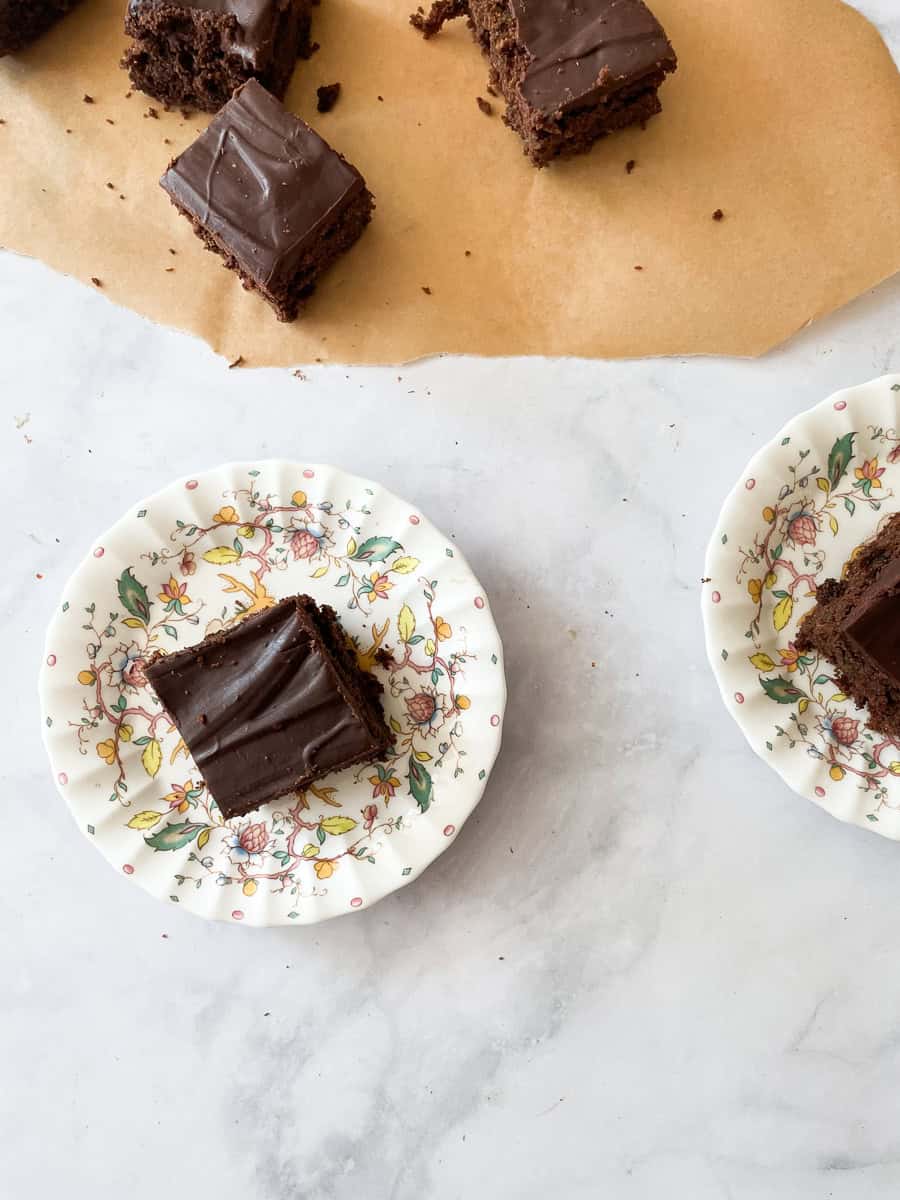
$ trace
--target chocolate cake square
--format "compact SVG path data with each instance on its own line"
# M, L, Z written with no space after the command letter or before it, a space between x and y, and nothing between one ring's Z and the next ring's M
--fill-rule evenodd
M223 632L214 633L196 646L150 660L146 677L175 724L225 818L243 815L287 793L304 790L319 778L352 765L372 761L384 755L393 741L378 700L382 688L374 677L360 669L333 610L303 595L291 597Z
M605 134L635 123L643 123L661 110L657 92L666 75L676 70L677 58L660 23L641 0L437 0L427 17L422 10L410 19L426 38L434 35L447 20L464 15L490 64L490 83L506 100L505 122L521 136L525 152L536 166L543 166L559 156L584 152Z
M846 566L842 578L825 580L816 590L816 605L801 621L795 644L802 651L814 650L835 665L837 685L860 706L868 705L870 727L900 740L900 513L887 520L880 532L857 553Z
M284 95L298 57L309 55L311 0L129 0L125 21L125 33L134 40L121 61L136 88L168 105L214 112L227 102L236 88L253 77L279 98Z
M56 21L73 7L78 0L0 0L0 57L17 52L31 43L50 28Z
M321 274L358 239L371 217L373 200L360 173L305 123L288 112L253 79L237 91L193 144L172 162L160 182L176 208L191 220L196 234L239 275L246 289L258 291L273 307L281 321L293 320Z

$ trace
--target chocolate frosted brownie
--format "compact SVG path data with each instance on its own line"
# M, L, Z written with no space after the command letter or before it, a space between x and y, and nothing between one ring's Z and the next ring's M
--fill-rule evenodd
M74 6L77 0L0 0L0 57L19 51L28 45L49 29L57 20Z
M308 56L311 0L129 0L124 30L134 40L122 61L135 87L168 105L216 112L240 85L253 77L280 98L284 95L298 56Z
M201 136L171 164L160 181L176 208L191 220L196 234L239 275L246 289L259 291L283 321L293 320L323 271L358 239L371 217L373 200L360 173L306 124L288 112L253 79L224 106Z
M293 596L223 632L212 635L196 646L151 660L146 669L147 678L174 722L225 818L239 816L290 792L306 790L315 780L350 766L383 757L393 742L379 703L380 683L360 668L332 609L305 596Z
M857 553L846 566L841 580L829 579L820 584L816 593L816 605L802 620L795 643L798 650L814 650L836 666L838 686L858 704L868 706L870 727L900 741L900 513L891 517L878 534Z
M521 136L526 154L540 167L557 157L587 151L598 138L631 124L642 123L661 110L657 92L666 75L676 70L677 58L659 22L641 0L437 0L427 16L421 10L410 19L426 38L434 35L446 20L466 15L473 33L490 62L490 83L506 100L505 122Z

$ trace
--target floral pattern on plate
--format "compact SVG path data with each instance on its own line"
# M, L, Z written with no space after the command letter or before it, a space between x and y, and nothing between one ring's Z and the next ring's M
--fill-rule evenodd
M273 462L226 468L173 485L120 521L101 541L70 582L49 633L42 679L46 740L61 789L82 827L112 862L150 891L209 916L261 924L309 922L362 907L411 879L446 846L477 802L498 749L505 693L500 643L481 589L454 547L408 506L374 485L332 469ZM147 685L143 664L151 654L190 644L302 590L337 608L363 667L378 674L396 746L386 760L338 774L239 819L224 821L174 726Z
M815 602L816 587L823 579L840 575L859 548L900 505L900 376L890 376L839 393L789 423L777 438L755 456L724 506L707 552L703 599L708 654L725 702L755 750L772 764L792 787L837 816L900 840L900 746L868 726L866 713L840 691L833 666L814 652L800 653L795 640L799 621Z

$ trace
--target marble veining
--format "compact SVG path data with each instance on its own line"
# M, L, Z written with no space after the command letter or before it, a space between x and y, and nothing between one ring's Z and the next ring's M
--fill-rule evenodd
M680 360L629 362L432 360L396 369L227 370L202 344L147 323L35 263L0 255L0 428L7 564L0 577L0 608L7 633L2 698L2 947L0 1142L4 1195L38 1199L168 1195L271 1200L657 1200L887 1200L900 1193L900 846L840 823L793 794L752 754L721 705L704 656L698 592L705 544L722 499L748 457L790 417L835 390L900 366L900 279L889 282L760 361ZM46 621L67 576L97 533L126 507L181 473L256 454L334 461L411 498L461 545L489 593L505 645L510 693L504 748L483 802L452 848L416 883L371 909L316 928L260 931L206 924L150 899L112 871L75 830L50 778L40 743L35 682ZM870 0L863 7L900 49L894 0Z

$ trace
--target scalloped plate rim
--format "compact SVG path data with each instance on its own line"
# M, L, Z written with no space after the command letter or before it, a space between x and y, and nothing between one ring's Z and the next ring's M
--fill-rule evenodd
M201 485L204 478L221 472L262 471L267 468L296 470L298 474L311 470L316 474L328 472L378 491L395 502L408 508L418 516L418 528L444 542L452 541L418 508L376 480L328 462L262 457L258 459L232 459L179 475L164 485L130 503L122 515L89 540L88 548L67 577L60 589L44 634L42 656L37 681L42 743L56 790L84 840L92 844L113 871L120 874L116 865L78 820L69 795L59 779L53 757L48 719L49 669L47 659L52 652L54 631L60 626L63 614L61 602L77 582L80 574L93 563L93 547L107 543L121 530L127 530L137 510L151 506L193 481ZM454 562L477 586L482 603L481 614L489 622L495 636L500 668L494 707L500 719L494 731L490 750L484 757L484 775L465 813L456 817L453 837L439 844L435 853L414 864L411 871L371 900L364 900L360 906L317 914L313 919L237 922L218 910L208 914L184 905L192 917L225 925L241 924L248 928L302 928L363 911L412 883L455 842L458 833L482 800L501 749L505 730L505 714L508 697L503 643L493 615L490 599L464 554L454 542ZM146 880L133 874L126 877L150 897L164 904L166 898Z
M718 612L726 612L729 606L723 605L721 610L712 602L713 582L725 560L720 535L732 517L740 515L741 502L746 503L747 492L745 481L759 474L759 468L780 445L783 438L792 437L796 428L806 421L818 422L824 417L835 412L834 406L844 399L848 407L850 402L879 386L900 384L900 372L889 372L858 384L839 389L815 404L790 418L773 436L750 457L723 501L706 546L701 593L701 608L706 656L724 705L756 756L766 763L794 793L810 801L837 820L868 830L889 840L900 841L900 825L890 828L867 821L860 807L855 804L852 812L838 810L828 802L828 794L820 796L805 789L798 780L798 772L782 768L781 758L772 758L749 724L747 711L735 699L722 671L720 640L715 639ZM900 512L900 496L896 508Z

